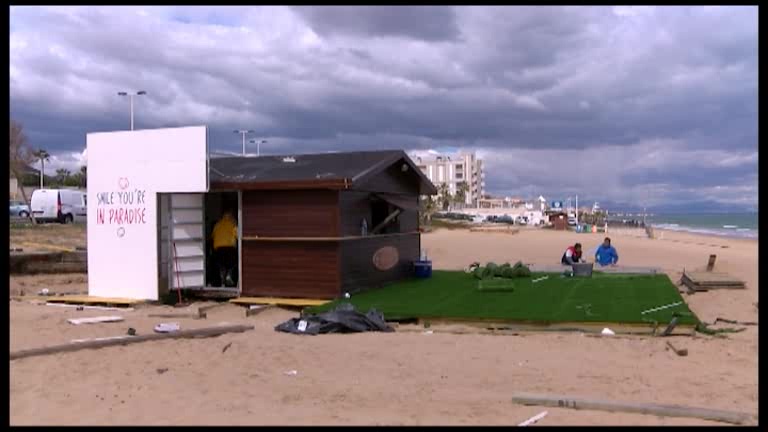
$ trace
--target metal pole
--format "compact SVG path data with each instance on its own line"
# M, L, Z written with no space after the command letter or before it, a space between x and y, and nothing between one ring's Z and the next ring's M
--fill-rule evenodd
M257 157L261 156L260 155L260 146L261 140L257 140Z
M245 155L245 138L246 132L242 132L241 130L242 138L242 153L244 157Z
M41 163L40 182L40 188L43 189L44 187L43 183L44 173L44 160L45 159L41 158Z
M129 95L130 100L131 118L131 130L134 130L134 95Z
M578 226L578 195L576 195L575 200L575 207L576 205L575 212L576 223Z

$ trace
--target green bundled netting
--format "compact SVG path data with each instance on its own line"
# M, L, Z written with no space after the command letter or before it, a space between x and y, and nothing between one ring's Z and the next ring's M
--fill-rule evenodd
M503 277L503 272L511 267L509 263L505 263L500 266L496 267L494 274L495 277Z
M498 278L502 278L531 277L531 271L527 266L523 265L521 261L518 261L513 267L509 263L505 263L500 266L492 262L487 263L485 267L477 267L472 272L474 277L481 280L495 277Z

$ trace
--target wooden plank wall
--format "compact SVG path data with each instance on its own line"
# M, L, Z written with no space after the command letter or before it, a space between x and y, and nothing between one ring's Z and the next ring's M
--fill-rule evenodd
M334 298L339 294L338 247L337 242L268 242L243 240L242 272L243 278L243 296L264 296L318 298ZM294 191L243 191L243 236L276 237L335 237L339 235L339 219L338 192L329 190L298 190Z
M386 236L378 237L374 236L360 240L345 241L340 243L340 261L342 292L348 292L352 293L366 290L410 277L412 273L412 262L419 259L420 251L420 237L418 233L398 236ZM373 264L373 256L376 251L385 246L393 246L399 251L399 262L394 268L388 271L379 271Z
M243 209L243 236L278 237L334 237L339 235L339 217L338 192L330 190L293 190L289 191L244 191L242 203Z
M338 296L340 285L339 281L338 242L273 242L243 241L243 296L265 296L322 299L331 299Z

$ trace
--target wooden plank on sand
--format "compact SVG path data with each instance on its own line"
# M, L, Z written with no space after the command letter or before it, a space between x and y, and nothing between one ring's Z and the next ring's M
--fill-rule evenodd
M226 333L243 332L254 329L254 326L240 325L222 325L213 327L184 330L169 333L151 334L115 339L107 339L86 341L18 351L10 353L10 360L19 359L29 357L88 349L93 349L151 341L167 339L210 337L218 336Z
M135 299L119 298L99 297L84 295L70 295L68 296L51 297L46 300L50 303L85 304L104 304L126 306L131 306L143 302Z
M331 302L328 300L308 299L288 298L258 297L240 297L229 301L232 303L242 305L267 305L290 306L306 307L307 306L318 306Z
M551 396L528 394L518 394L512 397L513 402L525 405L531 405L578 409L595 410L614 412L626 412L661 416L695 418L735 424L743 424L756 422L755 416L744 413L674 405L665 405L642 403L633 403L584 399L564 396Z

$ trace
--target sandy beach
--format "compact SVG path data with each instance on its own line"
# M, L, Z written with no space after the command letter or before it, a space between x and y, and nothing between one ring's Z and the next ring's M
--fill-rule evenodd
M224 305L211 310L205 320L177 319L182 328L208 327L223 322L255 325L254 331L199 340L169 340L10 361L10 423L18 425L515 425L544 410L550 412L537 425L718 425L704 420L515 405L509 400L514 393L526 392L620 401L675 404L752 413L758 412L758 326L722 338L703 335L673 338L676 345L688 349L688 357L679 357L665 348L666 339L639 336L595 337L578 333L522 333L515 335L455 334L437 326L430 335L413 326L403 326L394 333L300 336L274 332L274 325L296 316L298 312L274 308L247 319L239 306ZM683 270L704 269L709 254L717 254L716 269L744 279L747 289L704 292L683 296L700 319L709 323L718 317L742 321L757 321L758 281L757 241L696 235L667 231L662 238L648 239L640 230L616 230L608 232L624 266L658 266L677 283ZM557 264L565 247L579 240L589 254L606 235L524 229L513 235L445 229L423 235L422 242L436 269L460 269L475 261ZM151 333L153 325L166 320L147 316L172 307L151 306L120 312L51 307L24 301L10 301L10 350L66 343L73 339L122 335L131 326L141 334ZM87 291L83 275L11 277L11 294L34 293L44 287L56 292ZM120 314L125 322L77 326L67 324L66 318Z

